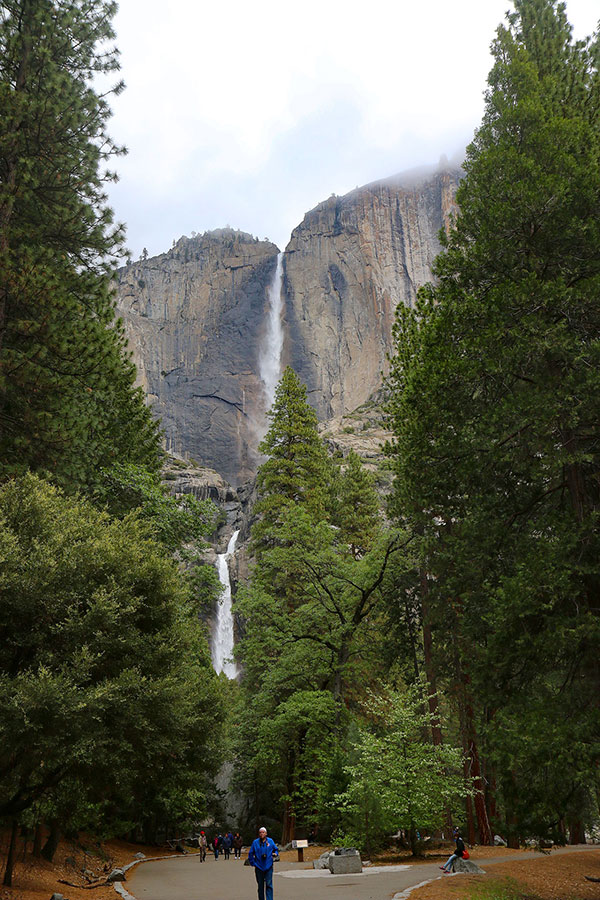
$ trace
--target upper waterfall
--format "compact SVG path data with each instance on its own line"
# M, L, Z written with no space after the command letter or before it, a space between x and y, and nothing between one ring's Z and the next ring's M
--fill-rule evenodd
M259 372L263 385L266 413L274 402L276 388L281 374L281 359L283 343L283 331L281 319L282 309L283 252L279 252L276 269L268 293L269 306L266 332L259 360Z

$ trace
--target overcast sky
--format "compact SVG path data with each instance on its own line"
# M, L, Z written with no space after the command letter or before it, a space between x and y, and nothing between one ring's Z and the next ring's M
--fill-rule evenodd
M481 118L486 77L491 66L489 46L510 0L287 0L121 0L115 23L126 91L114 100L110 136L129 147L129 155L117 163L121 181L109 193L118 220L127 223L128 243L136 258L145 246L151 256L169 249L174 238L228 225L274 241L282 249L305 212L329 196L419 165L436 164L442 154L453 158L468 142ZM577 38L593 32L600 16L599 0L567 0L567 12Z

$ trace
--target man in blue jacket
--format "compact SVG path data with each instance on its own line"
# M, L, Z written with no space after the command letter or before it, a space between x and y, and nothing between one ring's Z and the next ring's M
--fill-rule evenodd
M265 886L266 888L266 900L273 900L273 860L279 860L279 851L274 841L267 836L267 830L264 826L259 829L259 837L254 840L250 848L248 858L250 865L254 867L258 890L258 900L265 900Z

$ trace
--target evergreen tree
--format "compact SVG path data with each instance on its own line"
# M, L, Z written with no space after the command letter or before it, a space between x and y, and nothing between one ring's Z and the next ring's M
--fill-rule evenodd
M350 456L344 472L336 474L318 434L316 416L306 402L306 392L291 369L285 370L271 414L272 424L261 449L272 454L258 473L261 498L255 509L262 516L253 525L251 538L257 553L250 585L236 597L236 609L243 623L242 636L236 648L244 672L243 691L247 712L243 714L238 733L236 771L241 782L254 783L262 802L284 803L284 842L293 837L297 815L306 823L315 813L325 773L330 771L329 758L339 752L348 724L347 708L381 675L377 637L381 608L395 591L388 574L392 560L400 556L402 536L384 531L372 483L356 454Z
M110 112L106 97L94 89L93 79L118 69L118 55L110 45L116 3L100 0L9 0L1 4L0 27L0 378L0 475L7 477L31 468L50 471L66 484L85 485L95 479L96 468L120 456L156 469L158 462L157 431L134 384L135 371L126 353L122 326L116 322L110 279L114 262L123 252L123 228L114 225L103 186L115 176L104 169L110 157L120 152L104 131Z
M401 312L396 329L398 348L390 381L395 394L390 406L397 474L395 511L424 536L422 563L429 576L429 601L437 648L452 681L467 748L484 739L489 784L498 784L498 798L504 805L504 826L516 841L520 828L543 834L554 823L574 815L600 756L598 698L600 694L598 594L599 590L600 358L600 85L598 41L573 42L564 6L552 0L516 0L515 11L497 33L483 122L467 152L465 178L458 192L459 213L435 267L437 286L422 292L416 314Z
M274 404L268 414L271 421L269 429L258 450L269 458L260 467L257 481L260 498L255 510L262 516L262 524L256 526L253 533L255 549L259 554L263 540L268 543L268 529L279 521L280 514L291 504L300 504L318 519L326 517L332 471L324 445L318 434L318 423L316 414L306 400L306 386L301 383L292 368L287 366L276 389Z
M351 450L346 460L336 488L336 492L338 499L333 520L340 530L340 539L348 543L354 556L358 558L370 549L381 529L380 505L374 485L374 478L365 468L356 452Z

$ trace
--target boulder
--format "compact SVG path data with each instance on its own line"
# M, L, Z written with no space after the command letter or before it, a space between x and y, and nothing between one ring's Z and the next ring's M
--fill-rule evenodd
M494 835L494 846L502 846L506 847L507 845L506 841L499 835Z
M458 858L452 864L452 870L454 873L469 874L485 874L485 870L482 869L471 860L466 860Z
M110 873L107 878L108 883L121 882L126 881L126 876L124 870L121 868L114 868Z
M359 852L354 848L340 848L330 853L328 860L328 868L333 875L360 873L362 872L362 865Z
M140 860L146 858L145 854L141 852L139 852L134 855L134 859Z

